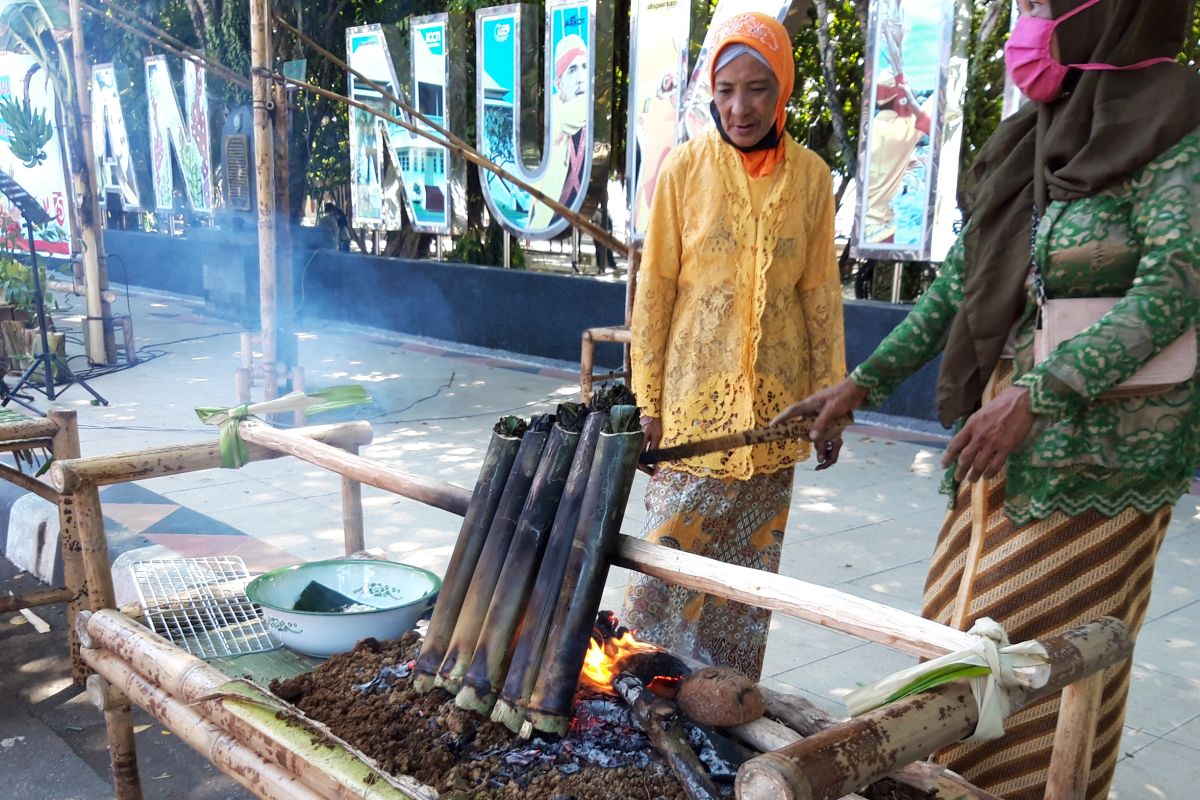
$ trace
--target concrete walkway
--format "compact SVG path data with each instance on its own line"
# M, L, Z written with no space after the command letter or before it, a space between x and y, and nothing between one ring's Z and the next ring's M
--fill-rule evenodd
M371 420L376 438L363 454L406 469L466 486L472 486L492 423L502 414L545 412L577 394L577 375L569 364L536 363L365 330L302 326L300 356L310 389L354 380L365 384L375 402L341 417ZM918 611L925 568L946 506L937 489L942 438L924 433L861 425L849 432L840 465L822 473L799 467L781 572L912 612ZM287 458L245 467L154 479L104 500L110 527L185 556L237 554L255 571L342 553L339 481L334 475ZM1136 648L1134 682L1114 795L1117 799L1192 797L1200 758L1200 496L1188 495L1181 500L1157 567L1149 617ZM85 456L216 438L216 431L197 422L194 406L232 404L239 347L238 326L207 317L194 301L135 294L131 308L138 345L153 360L89 381L111 404L91 407L87 393L74 386L56 404L78 409ZM32 754L53 754L55 774L76 788L29 781L0 785L0 798L98 797L96 786L108 786L99 717L64 677L64 655L52 646L58 636L33 634L21 616L0 625L0 774L27 763ZM912 664L912 658L776 614L767 655L766 682L808 697L837 715L845 715L839 699L851 688ZM444 572L461 521L456 516L368 488L364 492L367 545L384 549L389 557ZM138 738L147 798L241 798L241 791L145 717ZM639 475L626 515L625 532L638 533L643 516L644 477ZM618 570L611 576L605 603L618 608L627 576ZM0 589L15 588L12 568L0 573ZM55 320L78 331L78 319L60 311ZM38 612L61 630L62 616L51 609ZM165 743L170 746L169 769L156 760Z

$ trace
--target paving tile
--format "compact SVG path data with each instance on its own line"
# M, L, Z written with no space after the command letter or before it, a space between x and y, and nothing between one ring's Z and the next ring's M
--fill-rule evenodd
M1163 736L1193 719L1200 711L1200 680L1194 680L1144 667L1135 660L1126 717L1126 724L1156 736Z
M265 483L259 480L245 480L238 482L171 492L166 496L181 505L196 509L205 513L263 507L294 499L299 499L300 495Z
M248 536L185 534L150 534L145 537L148 542L168 548L178 556L185 558L218 557L235 554L238 548L246 544Z
M1158 739L1153 741L1137 750L1132 756L1123 758L1118 762L1112 791L1108 800L1183 800L1196 796L1197 774L1195 768L1199 751L1170 741Z
M1199 715L1166 734L1163 738L1168 741L1200 751L1200 713Z
M161 521L179 509L179 506L168 501L149 504L133 503L115 503L104 501L102 497L102 508L104 517L131 531L143 531L149 527Z
M917 662L914 658L871 643L866 643L846 651L770 676L777 680L805 690L835 703L841 703L844 696L855 688L912 666Z
M1134 662L1141 666L1200 682L1200 630L1194 627L1174 622L1170 615L1143 625L1138 635L1134 653Z

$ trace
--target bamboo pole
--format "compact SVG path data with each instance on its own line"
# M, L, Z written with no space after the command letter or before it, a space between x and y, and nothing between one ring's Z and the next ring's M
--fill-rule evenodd
M979 719L974 695L958 681L900 700L830 728L785 748L753 758L741 766L735 783L739 800L829 800L877 780L901 765L922 758L973 733ZM1131 631L1118 619L1106 617L1042 641L1049 655L1050 673L1044 686L1012 689L1014 710L1062 690L1066 685L1102 670L1130 656L1133 644Z
M640 464L652 464L682 459L749 446L783 440L808 438L815 418L800 417L778 425L772 425L695 441L644 452L639 459ZM853 420L850 416L835 421L827 434L831 437L837 437Z
M94 364L104 365L116 363L115 341L111 321L111 305L103 299L108 287L106 248L100 226L101 215L95 171L96 163L92 133L91 101L90 97L91 73L87 63L87 50L83 34L81 0L69 0L72 47L72 66L75 93L72 99L75 106L70 112L74 117L82 163L72 163L74 189L79 209L78 219L86 286L86 296L85 341L88 358Z
M382 772L373 761L292 706L247 681L231 680L217 669L171 645L168 641L115 611L104 611L88 615L83 621L93 648L87 654L105 653L135 675L177 701L197 710L204 720L231 734L235 741L282 768L285 774L296 776L321 797L366 799L407 798L433 800L437 793L411 779Z
M556 423L550 434L501 569L463 685L456 698L456 705L486 716L491 714L508 671L519 626L526 609L580 438L581 418L569 421L574 430L564 427L563 406L559 406Z
M243 420L238 427L244 440L278 452L292 455L310 463L330 469L348 478L420 501L428 505L462 515L469 501L469 493L465 489L445 482L416 475L364 457L350 454L321 442L297 436L294 431L282 431L256 420Z
M5 597L0 597L0 613L7 613L35 607L70 601L75 597L75 592L68 588L63 587L29 592L18 595L12 595Z
M56 461L49 471L50 482L59 492L72 492L83 486L100 486L134 481L167 475L186 473L222 467L222 460L219 442L215 439L206 442L169 446L134 452ZM347 448L369 444L373 436L370 424L365 421L311 427L290 431L288 435L300 439L309 439L336 447ZM249 444L248 450L250 462L282 457L283 452L256 444Z
M545 649L547 656L543 661L529 704L529 728L548 733L566 734L572 703L603 591L620 522L623 516L643 439L642 432L602 433L599 438L558 600ZM610 415L610 428L617 415Z
M362 497L362 483L347 476L341 476L341 502L343 521L344 545L346 555L350 555L365 549L365 540L364 517ZM358 448L354 447L347 450L349 454L358 456Z
M277 353L280 374L290 378L297 361L297 345L294 334L293 248L292 239L290 183L290 124L289 93L285 85L277 83L273 85L274 155L274 182L276 194L275 204L276 218L280 224L276 227L277 317L278 334Z
M784 576L722 562L645 542L623 534L618 541L614 564L671 582L677 585L765 609L781 612L802 620L845 633L920 657L933 658L970 647L975 640L971 635L896 609L835 590Z
M279 394L274 370L278 355L278 340L275 196L273 152L274 144L271 115L271 41L268 23L270 17L269 0L250 0L250 40L252 84L253 131L257 201L260 304L260 333L262 338L263 360L267 375L264 387L265 398L271 400Z
M1063 689L1052 749L1051 761L1047 776L1045 797L1049 800L1086 800L1090 774L1094 739L1100 715L1104 677L1103 671L1097 673L1069 685Z
M506 678L499 698L492 712L492 719L504 725L514 732L519 732L524 722L527 708L545 652L545 644L556 608L564 572L568 561L599 436L608 421L608 412L594 411L587 416L549 537L533 590L526 608Z
M79 535L73 519L64 514L60 494L55 492L54 501L59 511L60 548L63 564L64 585L72 594L66 611L69 650L71 658L73 683L78 686L86 679L88 671L79 653L80 645L75 633L75 617L86 608L87 596L87 576ZM79 458L81 454L76 411L52 408L48 413L47 420L57 428L50 446L51 455L56 462Z
M427 692L435 686L434 678L443 660L466 595L520 443L519 432L524 432L524 424L517 425L515 417L504 418L494 427L478 478L455 545L432 616L424 637L420 653L414 664L413 686L420 692Z
M90 666L120 689L135 703L148 711L164 726L226 774L255 795L266 800L325 800L322 796L303 784L300 780L233 739L230 735L205 718L192 707L174 698L160 687L125 666L119 658L103 650L84 650L84 657Z
M42 498L52 503L57 503L58 493L51 487L35 478L0 462L0 478Z
M455 695L460 691L480 636L485 616L496 592L498 580L523 508L548 439L548 427L546 419L535 417L521 441L458 617L435 681L436 685Z

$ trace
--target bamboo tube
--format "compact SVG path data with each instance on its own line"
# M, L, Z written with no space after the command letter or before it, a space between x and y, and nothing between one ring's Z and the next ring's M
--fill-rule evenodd
M1104 674L1099 672L1067 686L1063 689L1053 745L1051 763L1047 774L1046 797L1055 800L1086 800L1096 728L1100 715Z
M800 417L778 425L772 425L643 452L638 462L646 465L682 459L749 446L783 440L808 438L814 418ZM829 432L829 436L836 436L854 421L849 415L836 421Z
M418 475L360 456L350 454L320 442L296 436L294 432L280 430L257 420L247 419L239 423L239 431L245 441L288 454L338 473L345 477L417 500L431 506L462 515L470 498L465 489L437 480Z
M414 664L413 686L421 693L434 689L434 678L443 660L477 563L514 461L526 425L516 417L504 417L494 427L478 478L425 635L420 653Z
M99 486L136 481L159 476L192 472L221 467L222 461L219 442L215 439L201 443L174 445L135 452L57 461L49 471L50 481L58 492L71 492L85 485ZM343 448L370 444L373 434L368 422L353 422L311 427L289 431L290 436L301 437ZM251 443L248 447L250 461L280 458L284 453Z
M521 729L543 656L551 621L556 609L563 576L571 551L571 547L599 436L608 421L607 412L594 411L587 416L580 438L533 590L522 621L512 658L501 694L492 712L492 719L517 732Z
M73 519L69 519L63 510L60 496L56 491L54 501L59 513L60 543L65 588L72 593L66 612L69 650L71 658L73 684L80 686L86 679L88 670L79 653L80 645L75 633L75 620L77 615L86 608L86 571L79 536ZM57 428L51 443L51 453L56 462L79 458L81 454L76 411L52 408L48 413L48 420Z
M7 597L0 597L0 613L7 613L23 609L43 606L72 600L75 596L75 591L68 588L55 588L51 589L29 592L18 595L11 595Z
M575 691L600 602L615 540L624 512L643 439L640 429L634 432L604 433L600 435L555 613L545 648L547 658L543 660L529 705L529 728L560 735L566 732ZM617 410L631 407L613 408L609 425L624 415ZM628 430L621 424L617 430Z
M559 405L555 424L550 434L507 553L469 666L456 700L458 706L487 716L491 713L509 667L515 636L528 602L580 438L583 418L578 406Z
M739 770L735 787L741 800L814 800L838 797L881 778L904 763L919 760L932 752L972 734L979 719L974 695L960 683L951 683L893 703L827 729L807 739L747 761ZM1121 620L1105 617L1041 642L1049 653L1050 675L1043 687L1012 689L1013 711L1063 689L1068 684L1098 672L1128 657L1132 650L1132 635Z
M0 440L6 445L15 444L28 440L43 440L50 441L57 435L60 429L54 421L53 415L56 413L52 410L47 418L24 418L20 420L0 423Z
M0 478L42 498L52 503L58 503L58 494L51 487L35 478L20 471L4 464L0 464Z
M133 702L149 711L157 720L222 771L256 796L270 800L324 800L321 795L304 785L300 780L236 741L213 723L206 720L195 710L132 670L113 654L102 650L84 650L84 657L89 665L128 695Z
M126 670L175 701L197 709L204 720L233 735L234 740L283 768L286 773L299 775L306 785L317 790L322 798L436 798L436 793L411 779L391 776L377 768L374 762L293 707L247 681L232 681L217 669L171 645L168 641L115 611L107 610L86 615L82 621L94 648L85 651L89 659L99 653L118 661Z
M343 522L344 551L347 556L365 549L364 516L362 498L362 483L342 475L341 480L341 502ZM346 450L352 455L358 455L358 447Z
M548 417L535 417L522 439L487 536L435 681L436 685L455 695L460 691L482 628L484 617L489 607L522 509L524 505L548 438L548 428L552 423Z

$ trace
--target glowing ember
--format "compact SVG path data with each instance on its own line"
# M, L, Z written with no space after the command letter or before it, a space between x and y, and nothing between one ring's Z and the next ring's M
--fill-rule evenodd
M595 637L591 638L580 677L580 684L595 691L613 694L612 682L622 671L624 665L630 657L638 653L655 652L665 652L663 648L650 643L639 641L631 630L614 637L604 638L602 642Z

